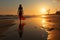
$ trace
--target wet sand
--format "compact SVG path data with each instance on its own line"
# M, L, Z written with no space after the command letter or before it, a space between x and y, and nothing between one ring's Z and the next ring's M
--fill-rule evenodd
M2 34L6 31L13 25L14 25L14 20L0 20L0 37L2 37Z
M0 38L3 40L44 40L45 37L42 38L42 39L41 39L41 35L43 35L43 36L47 36L47 33L46 32L48 32L48 38L47 38L48 40L60 40L60 16L57 15L55 16L55 15L54 16L53 15L52 16L50 15L50 16L46 16L46 17L38 17L38 18L26 18L26 20L22 20L22 23L24 23L25 24L23 28L23 34L22 34L22 38L19 37L19 31L18 31L18 28L19 28L19 21L18 20L0 20L1 22L0 22L0 34L2 34L3 33L4 35L0 35ZM41 30L41 27L45 27L46 30ZM4 37L4 38L1 38L1 37ZM17 23L15 24L15 23ZM51 29L51 28L53 28ZM47 31L45 32L45 31ZM7 25L8 24L8 25ZM43 28L44 29L44 28ZM46 28L47 28L47 29ZM21 31L22 31L22 30ZM4 33L5 32L5 33ZM46 33L46 34L45 34Z

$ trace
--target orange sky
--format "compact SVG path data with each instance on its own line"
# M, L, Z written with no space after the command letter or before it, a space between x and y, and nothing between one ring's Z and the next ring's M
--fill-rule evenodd
M49 10L50 8L50 14L52 14L56 12L58 10L60 10L60 3L59 5L60 2L58 1L52 0L54 1L48 0L0 0L0 15L9 15L7 14L12 15L17 15L18 7L20 3L23 5L24 11L24 15L40 15L41 14L41 10L44 8L46 11ZM46 13L47 13L48 12L46 12Z

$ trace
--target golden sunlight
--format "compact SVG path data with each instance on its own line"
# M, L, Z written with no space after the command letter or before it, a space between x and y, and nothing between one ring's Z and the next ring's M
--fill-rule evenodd
M42 26L45 27L46 25L46 21L43 17L42 22Z
M46 8L42 8L41 10L40 8L40 13L43 14L47 14L47 9Z

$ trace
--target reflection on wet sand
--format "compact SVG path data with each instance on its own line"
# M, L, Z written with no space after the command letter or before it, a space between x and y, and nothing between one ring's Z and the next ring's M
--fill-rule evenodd
M20 38L22 38L24 27L25 23L21 23L23 24L19 24L19 28L18 29Z
M48 38L46 39L51 40L60 40L60 16L56 15L53 15L49 16L46 15L44 16L42 16L42 20L41 20L43 28L47 30L46 31L48 32ZM44 17L46 16L47 16L48 17Z

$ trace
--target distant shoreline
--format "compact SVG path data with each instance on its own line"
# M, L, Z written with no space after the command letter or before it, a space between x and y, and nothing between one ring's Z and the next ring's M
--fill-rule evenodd
M18 19L18 15L0 15L0 19ZM30 18L35 17L41 17L43 15L22 15L26 18ZM51 16L49 17L54 16L60 16L60 15L52 14L45 14L45 16Z

